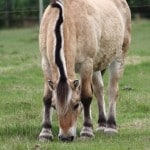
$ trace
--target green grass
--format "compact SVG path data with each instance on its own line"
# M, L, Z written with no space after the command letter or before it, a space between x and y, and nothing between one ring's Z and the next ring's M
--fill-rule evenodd
M94 139L86 141L82 141L79 137L74 143L63 143L57 140L58 128L56 116L54 112L53 123L53 127L54 141L47 143L40 143L37 139L39 133L41 129L41 118L43 87L43 76L40 64L40 53L38 49L38 27L27 29L19 29L1 30L0 33L0 150L45 150L49 149L58 150L74 150L78 149L85 150L148 150L150 147L150 77L150 45L149 41L150 37L150 21L135 22L133 22L132 42L127 60L127 63L124 75L120 83L120 87L119 98L117 106L117 119L119 130L118 135L112 136L96 133ZM94 128L96 128L97 122L97 117L96 100L94 99L92 103ZM82 116L80 116L78 122L78 136L82 126ZM104 78L106 86L107 83L107 72ZM127 86L131 90L126 90ZM106 100L107 102L107 95Z
M146 56L150 56L150 51L149 53L150 45L149 41L150 37L150 21L144 20L142 21L134 21L132 24L132 43L130 48L129 55L133 55Z

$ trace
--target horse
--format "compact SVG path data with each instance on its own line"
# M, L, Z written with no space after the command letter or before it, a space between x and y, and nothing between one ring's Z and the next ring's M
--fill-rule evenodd
M42 129L39 135L39 140L43 141L48 140L53 140L52 125L51 108L55 106L58 120L59 131L58 138L62 141L72 141L76 138L77 118L83 109L83 127L79 135L84 138L90 138L94 137L93 124L91 114L91 104L94 93L97 100L98 110L98 125L96 130L97 132L101 131L108 134L118 133L118 130L116 122L116 104L118 96L118 89L119 91L118 83L124 71L124 60L130 44L131 38L131 15L129 7L126 0L51 0L51 2L44 12L40 26L39 37L39 44L41 55L41 61L44 78L44 91L43 102L44 106L43 113ZM106 115L104 96L104 86L102 77L106 69L108 69L109 76L108 91L109 106L108 107L108 112ZM80 74L80 79L77 80L76 73Z

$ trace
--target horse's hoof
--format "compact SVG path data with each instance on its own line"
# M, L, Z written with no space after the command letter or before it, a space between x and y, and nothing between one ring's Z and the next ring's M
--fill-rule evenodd
M53 140L53 137L51 136L42 136L44 137L40 136L39 137L39 141L42 142L48 142Z
M107 127L101 126L100 126L96 128L96 132L104 133L104 132L106 128Z
M87 139L95 137L94 136L94 134L92 128L88 127L83 127L82 132L81 130L80 135L81 139Z
M48 141L52 141L53 140L53 136L51 130L49 129L42 129L42 130L39 136L39 141L44 142Z
M113 135L118 133L118 130L114 128L105 128L104 133L111 135Z

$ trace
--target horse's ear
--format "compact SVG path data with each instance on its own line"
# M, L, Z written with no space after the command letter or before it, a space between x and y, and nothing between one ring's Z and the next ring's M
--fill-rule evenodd
M51 91L55 90L54 89L54 83L50 80L48 80L48 84Z
M80 89L80 81L78 80L73 80L75 81L71 82L71 86L73 90L78 89Z

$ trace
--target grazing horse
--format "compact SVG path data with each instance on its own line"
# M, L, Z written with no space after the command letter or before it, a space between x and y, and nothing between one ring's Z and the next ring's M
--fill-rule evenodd
M116 118L116 102L118 95L118 82L124 70L124 59L130 43L131 21L131 14L126 0L51 0L50 4L45 11L41 23L39 37L40 49L42 57L42 67L44 75L44 96L43 100L44 104L42 130L39 136L39 140L52 140L53 138L51 120L51 107L55 106L57 114L59 126L59 139L63 141L72 141L76 136L76 130L77 118L83 108L83 127L80 133L80 137L94 137L90 106L94 92L94 94L97 100L98 108L98 124L97 131L102 131L106 133L117 133ZM109 81L108 92L109 104L108 113L106 117L105 104L103 90L103 83L102 76L107 67L109 71ZM76 80L76 72L80 74L80 80Z

